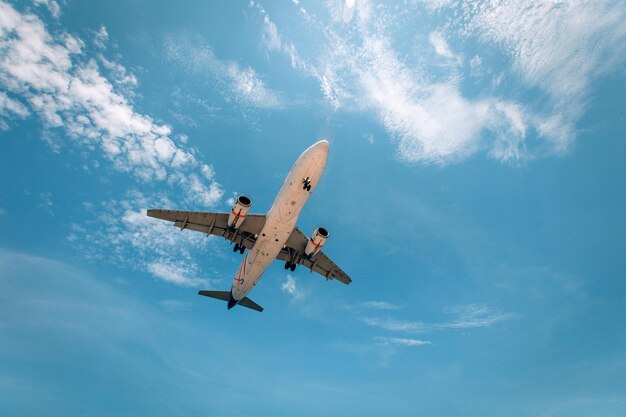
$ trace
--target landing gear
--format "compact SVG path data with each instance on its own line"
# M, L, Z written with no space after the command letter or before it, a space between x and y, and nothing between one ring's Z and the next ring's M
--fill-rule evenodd
M233 248L233 252L235 252L239 251L241 255L242 254L243 254L245 250L245 246L241 245L240 245L237 243L236 243Z
M302 180L303 185L303 189L309 191L311 190L311 186L310 179L311 178L307 177Z
M236 243L233 248L233 252L235 252L239 251L240 247L239 244Z
M297 265L296 264L291 262L292 261L287 261L284 266L284 267L287 271L289 268L292 272L295 271Z
M240 254L243 254L244 253L246 248L244 247L246 246L241 245L239 249Z

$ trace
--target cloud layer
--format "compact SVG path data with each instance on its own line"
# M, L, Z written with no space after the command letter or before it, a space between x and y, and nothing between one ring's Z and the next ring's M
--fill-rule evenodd
M278 93L267 87L265 83L252 67L241 67L235 62L221 60L216 57L210 45L198 39L194 39L187 34L168 35L164 42L164 48L166 59L172 63L179 65L182 69L191 74L209 78L211 82L216 84L224 99L238 104L245 107L268 109L282 108ZM270 29L263 34L269 45L280 47L280 42L274 28L274 32Z
M482 150L495 159L517 164L538 156L567 151L575 138L575 123L583 112L591 83L600 76L615 70L624 60L626 44L626 8L617 1L552 1L535 2L530 6L515 1L473 2L426 1L405 4L400 10L394 2L374 5L368 1L341 4L329 2L326 12L312 11L296 4L299 17L312 29L284 34L260 5L254 4L263 17L264 42L269 52L280 51L290 57L294 69L317 79L323 95L334 110L373 112L398 146L399 158L412 162L445 164L461 160ZM522 76L522 89L529 93L538 88L545 93L545 97L523 102L498 88L505 78L515 83L515 77L487 64L480 54L491 55L500 48L512 72ZM478 43L479 54L468 60L451 45L450 38L463 45ZM425 12L432 22L425 33L416 32L414 19ZM490 86L471 76L479 73L492 78ZM412 36L417 47L409 51L402 47ZM312 40L319 45L313 53L306 45ZM329 14L330 20L320 17L325 12Z
M43 22L33 14L20 12L4 1L0 1L0 84L4 91L0 96L0 127L8 127L7 116L27 117L31 112L37 114L46 130L61 129L78 144L91 150L97 149L117 170L130 173L141 181L156 181L174 184L185 190L186 200L209 206L216 204L222 193L219 185L200 172L213 172L195 158L193 149L185 149L183 144L173 136L169 125L156 123L152 117L135 111L128 98L121 93L131 84L136 84L136 79L120 65L101 56L100 62L111 74L112 81L104 75L96 58L85 56L83 40L68 33L49 32ZM97 40L102 43L103 37L98 35Z
M215 256L218 251L212 251L214 240L200 233L176 229L171 223L146 216L145 208L154 206L165 207L173 207L174 203L165 197L147 196L139 192L130 192L126 199L108 201L96 206L87 203L86 210L94 216L82 225L74 223L66 239L89 259L108 261L113 264L150 273L156 278L175 285L190 287L209 286L215 282L215 274L207 277L197 261L197 256L211 250Z
M417 321L413 321L399 320L386 317L379 317L365 316L361 317L361 321L368 326L378 327L390 331L397 331L411 333L415 333L439 330L461 329L489 327L497 323L513 319L517 317L515 314L502 312L480 304L469 304L469 305L449 307L443 311L454 316L450 321L435 323L429 323Z

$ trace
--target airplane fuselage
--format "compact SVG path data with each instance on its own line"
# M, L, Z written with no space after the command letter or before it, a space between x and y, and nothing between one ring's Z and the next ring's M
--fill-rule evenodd
M285 245L295 226L300 213L317 184L325 169L328 156L328 141L322 140L311 146L297 159L282 186L272 206L267 214L265 223L253 247L246 254L233 280L229 308L233 306L250 292L258 282L266 268L272 263ZM310 188L305 189L304 183L310 184Z

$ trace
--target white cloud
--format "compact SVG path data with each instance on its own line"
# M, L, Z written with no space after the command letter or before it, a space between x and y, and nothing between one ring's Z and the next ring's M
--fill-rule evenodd
M208 284L206 280L199 279L194 276L196 272L194 268L186 264L180 263L172 264L174 263L164 261L148 263L147 267L148 271L152 273L154 276L167 282L182 286L191 287Z
M39 206L43 208L49 212L50 213L52 213L52 208L54 205L52 201L52 194L49 192L41 192L39 196Z
M243 105L259 108L273 109L282 107L278 94L266 86L264 82L252 67L241 68L237 63L218 59L209 45L196 42L188 36L182 35L166 37L164 44L165 55L168 60L179 65L185 70L192 74L204 77L208 76L217 86L226 100L236 102Z
M425 331L430 327L426 324L421 322L415 322L402 320L398 320L386 318L370 317L362 317L361 321L368 326L377 327L390 331L415 332L420 332Z
M98 59L104 69L108 70L111 82L119 89L128 95L134 95L133 89L138 86L138 79L122 65L117 62L109 60L103 55L99 53Z
M430 341L426 341L417 339L408 338L386 337L379 337L375 339L384 345L389 345L402 346L413 347L417 346L430 345L431 343Z
M441 164L455 162L481 151L496 159L517 164L539 156L567 151L575 138L575 123L581 112L590 83L594 78L618 68L626 58L626 8L623 2L597 1L540 1L529 5L514 1L463 2L459 12L458 3L443 0L406 2L403 8L383 3L357 2L350 28L342 24L345 2L328 2L330 23L317 18L314 13L299 13L309 30L304 34L299 30L290 37L281 32L282 52L291 57L293 68L317 79L323 95L334 110L374 112L398 146L398 155L406 161ZM506 97L500 86L504 78L502 71L489 67L477 54L465 68L462 56L453 52L446 38L454 35L462 42L479 40L479 47L500 46L525 82L526 93L537 87L547 92L554 102L550 106L543 97L521 104L518 99ZM447 64L421 58L423 47L417 46L418 55L407 54L403 47L407 29L414 33L413 12L423 13L425 6L438 28L425 28L429 43ZM481 93L474 96L467 94L469 81L481 87ZM485 75L493 78L491 88L480 85ZM308 45L312 38L317 46L313 51ZM310 54L299 53L296 44ZM259 7L266 22L270 17ZM440 25L441 16L449 22Z
M344 24L348 24L352 20L354 13L356 4L356 0L345 0L343 10L343 16L342 16Z
M430 42L434 48L437 54L447 58L456 58L456 56L451 50L446 40L441 32L434 31L430 33L428 38Z
M8 130L10 126L9 125L9 121L15 118L23 119L29 116L30 113L24 104L23 104L18 101L7 96L6 92L0 91L0 130Z
M83 42L78 38L67 33L49 33L40 19L32 14L19 12L4 1L0 2L0 86L13 95L23 99L34 113L39 115L45 128L50 129L62 128L76 143L91 149L98 148L117 170L131 173L142 181L165 181L184 189L189 183L193 183L193 189L187 189L185 200L189 202L200 202L207 205L214 205L222 195L218 183L205 184L195 172L200 166L192 150L186 150L172 138L171 128L167 125L157 123L149 116L136 112L127 97L117 91L112 82L103 76L96 61L83 56ZM121 66L100 56L100 60L103 66L110 71L116 87L136 85L136 79ZM23 107L19 107L16 114L23 117L26 113Z
M368 301L360 303L360 306L366 308L382 310L398 310L402 307L400 305L384 301Z
M292 298L292 300L296 300L302 298L302 292L298 290L295 279L290 275L288 274L285 282L281 285L281 289L284 293L289 294Z
M538 88L548 93L552 101L554 115L551 120L540 122L540 133L554 140L554 148L558 151L566 150L574 138L574 124L584 111L588 100L591 84L595 79L622 67L626 57L626 3L607 0L572 0L523 2L502 0L493 2L465 2L461 20L456 23L461 33L467 36L477 34L485 43L498 45L511 60L513 69L528 86Z
M265 15L263 21L264 28L262 36L263 42L267 49L271 51L282 50L282 43L276 25L271 21L267 15Z
M56 0L34 0L34 4L38 6L43 6L47 7L53 17L57 18L60 16L61 12L61 8L59 4Z
M515 1L471 2L466 3L467 30L476 30L484 40L499 44L512 58L514 67L530 85L543 88L560 101L568 101L586 92L592 79L609 71L626 60L626 8L624 3L607 0L561 0L557 1L537 1L527 4Z
M390 331L398 331L410 333L416 333L437 330L489 327L497 323L514 319L518 315L511 313L505 313L480 304L469 304L471 305L449 307L444 309L445 312L454 316L452 320L438 323L428 323L417 321L410 321L376 317L361 317L361 321L368 326L377 327Z
M101 49L106 49L108 41L109 41L109 36L108 31L107 31L105 26L101 26L99 30L94 34L93 41L94 45Z
M462 94L455 71L446 77L433 77L423 65L416 65L396 51L392 37L388 34L396 21L392 13L384 15L384 6L375 8L367 2L358 3L355 14L356 32L349 36L344 35L345 29L319 23L315 18L307 16L316 32L321 32L321 54L309 62L301 57L293 44L283 41L283 52L290 56L294 68L318 79L324 96L335 110L343 109L353 111L374 112L398 146L398 157L411 162L443 164L458 161L484 149L493 157L515 163L523 161L527 158L525 139L529 127L537 126L545 120L530 113L517 103L493 97L469 98ZM453 70L462 62L461 58L452 52L442 32L430 32L430 41L438 54L454 64L444 66ZM333 21L342 20L336 16Z
M413 3L420 4L420 3L424 5L429 11L433 12L444 7L445 6L447 6L454 2L451 0L412 0Z
M496 323L513 319L517 317L517 315L510 313L506 313L492 309L482 304L472 304L468 305L449 307L443 310L446 312L456 316L455 320L447 323L438 324L437 327L442 328L449 328L454 329L465 328L488 327Z
M173 227L172 223L148 217L145 210L149 207L173 207L174 203L169 198L154 196L148 197L138 192L131 192L126 199L108 201L89 209L95 217L87 221L83 225L73 224L67 238L70 243L88 259L104 260L124 267L146 271L163 280L177 285L186 286L208 285L215 280L200 268L196 257L211 250L214 255L220 255L217 251L212 251L214 240L201 233L186 231Z

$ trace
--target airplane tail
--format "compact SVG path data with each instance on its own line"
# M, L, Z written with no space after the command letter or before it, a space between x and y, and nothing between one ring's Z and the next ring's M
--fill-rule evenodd
M228 310L238 304L245 307L261 312L263 311L263 308L257 304L247 297L242 298L244 299L238 300L234 299L231 291L221 291L205 290L201 290L197 293L200 295L225 301L228 303Z

